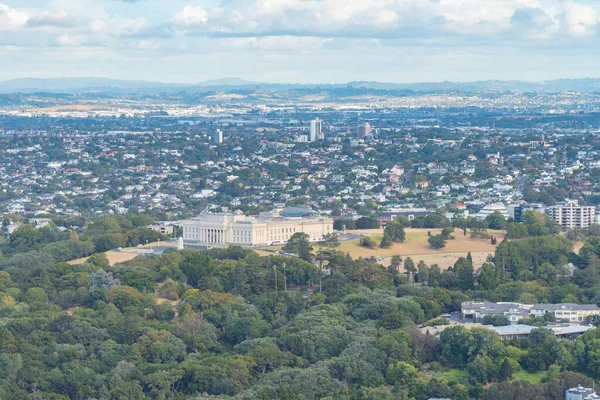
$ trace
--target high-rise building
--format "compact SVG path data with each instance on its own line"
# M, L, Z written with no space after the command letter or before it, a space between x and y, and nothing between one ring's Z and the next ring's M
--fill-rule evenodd
M310 122L310 133L309 140L310 142L314 142L318 140L323 140L324 138L323 132L322 129L322 121L318 118Z
M358 127L358 137L362 139L363 139L366 137L371 135L371 127L369 123L367 123Z
M223 143L223 132L219 129L217 129L212 135L212 141L215 143L219 144Z
M567 201L566 203L559 205L548 207L547 212L550 218L559 224L563 230L579 228L587 228L594 222L595 216L596 208L592 206L579 206L577 201Z

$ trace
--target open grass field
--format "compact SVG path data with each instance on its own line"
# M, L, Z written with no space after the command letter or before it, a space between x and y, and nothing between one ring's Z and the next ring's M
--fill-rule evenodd
M472 239L468 236L464 236L462 231L457 229L454 233L455 239L447 241L446 248L439 250L432 249L428 243L428 231L433 235L440 234L441 229L416 229L408 228L406 232L406 241L402 243L395 243L390 249L382 249L376 246L372 250L361 246L358 240L344 242L336 249L348 253L354 258L374 257L386 259L381 263L388 265L393 255L399 255L404 258L410 257L417 263L422 260L429 265L438 264L440 268L444 269L454 264L458 258L466 256L471 251L475 267L482 265L489 254L494 254L496 246L491 244L490 240ZM378 244L383 236L382 230L372 230L368 231L353 231L352 233L361 234L372 237ZM489 234L498 238L499 244L504 237L506 232L489 230Z
M517 372L513 373L512 381L516 381L520 380L525 381L531 384L535 385L540 384L545 375L545 372L532 373L525 371L521 371Z
M424 374L428 379L435 377L439 379L454 381L458 381L459 382L468 380L469 374L466 370L454 369L443 369L439 371L425 371ZM521 371L517 372L514 372L511 381L525 381L531 384L540 384L546 373L544 372L531 373L526 371Z
M118 252L114 251L109 251L105 253L111 266L119 263L124 262L130 261L135 258L141 255L147 254L154 247L160 246L161 247L170 247L177 248L177 243L161 242L156 242L145 246L133 248L125 248ZM69 264L76 265L84 263L88 258L83 258L76 260L70 261Z
M369 249L359 246L359 240L353 241L343 242L338 249L345 252L349 252L353 256L360 257L401 255L422 254L458 253L475 252L483 252L494 253L496 246L491 244L490 240L472 239L468 236L464 236L461 230L456 230L453 235L455 239L447 241L446 248L439 250L435 250L430 247L428 241L428 231L433 235L441 234L441 229L412 229L410 228L406 230L406 241L403 243L395 243L390 249L383 249L379 248ZM494 231L490 230L488 233L499 238L500 243L504 237L505 231ZM371 236L378 244L384 233L371 233L364 236ZM362 234L362 231L353 231L352 233Z
M422 260L428 265L437 264L442 269L446 269L451 266L461 257L466 257L467 253L471 252L475 268L481 266L490 254L494 255L497 245L492 245L490 240L472 239L468 235L464 236L462 230L457 229L454 233L455 239L447 241L446 248L439 250L432 249L428 242L428 231L433 235L441 233L441 229L420 229L406 228L406 241L402 243L395 243L390 249L382 249L377 246L383 236L383 230L379 229L367 230L352 230L351 233L371 237L378 244L371 249L360 246L360 240L344 241L335 249L347 253L354 259L375 257L382 258L381 263L387 267L390 263L392 256L399 255L404 259L409 256L417 263ZM498 238L498 244L502 241L505 235L505 231L488 230L488 234ZM267 248L271 250L282 250L280 245Z

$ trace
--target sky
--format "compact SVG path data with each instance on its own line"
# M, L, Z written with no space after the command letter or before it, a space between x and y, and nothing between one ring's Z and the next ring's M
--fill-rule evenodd
M18 78L99 77L180 83L193 83L228 77L264 82L309 83L340 83L352 81L413 82L499 80L543 80L561 78L600 77L600 0L0 0L0 81Z

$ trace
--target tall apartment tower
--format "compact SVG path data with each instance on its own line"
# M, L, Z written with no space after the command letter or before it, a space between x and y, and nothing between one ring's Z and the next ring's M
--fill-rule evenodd
M318 140L324 140L324 137L322 129L322 121L318 118L310 122L310 133L309 140L310 142L314 142Z
M587 228L594 222L596 209L592 206L579 206L577 201L567 201L566 203L559 205L548 207L547 212L550 218L559 224L563 230L578 228Z
M212 135L212 139L213 143L215 143L219 144L223 143L223 132L219 129L217 129Z
M363 139L371 134L371 127L369 123L367 123L358 127L358 137L362 139Z

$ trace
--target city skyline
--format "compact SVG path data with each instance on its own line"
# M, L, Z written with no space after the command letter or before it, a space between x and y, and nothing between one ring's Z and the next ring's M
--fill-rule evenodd
M185 83L191 83L231 76L249 80L289 83L335 83L359 80L397 82L469 81L494 79L507 80L544 80L562 78L599 77L594 67L600 59L597 50L600 7L592 1L495 0L486 2L445 0L441 1L356 1L351 4L337 0L306 1L292 0L266 1L201 1L177 0L166 3L155 0L138 1L0 0L0 60L5 68L0 71L0 81L17 78L94 77Z

